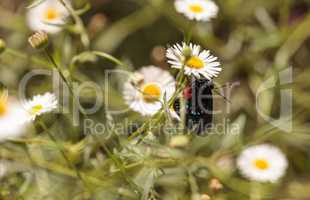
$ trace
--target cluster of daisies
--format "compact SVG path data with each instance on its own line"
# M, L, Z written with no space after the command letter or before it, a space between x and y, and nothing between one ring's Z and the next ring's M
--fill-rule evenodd
M176 88L176 82L173 76L167 71L155 66L142 67L139 71L134 72L125 84L123 92L125 101L131 109L140 113L146 116L150 116L156 114L161 109L165 102L168 102L175 92ZM202 50L200 46L191 43L188 45L183 43L181 44L177 44L167 49L166 54L167 59L172 68L180 69L184 68L185 75L192 76L199 79L206 79L211 81L215 77L217 77L221 70L218 58L210 54L210 50ZM175 111L170 113L175 117ZM185 55L189 52L189 55Z
M8 90L0 92L0 142L5 140L14 138L20 136L24 133L26 128L28 124L35 120L37 116L41 115L41 114L50 112L56 109L58 105L58 101L55 95L50 93L45 93L44 95L40 95L34 96L31 100L19 101L14 97L8 95Z
M37 5L30 9L27 14L27 21L30 28L35 31L44 31L50 34L55 34L61 31L66 23L66 20L69 15L69 13L62 3L58 0L46 0ZM200 21L208 21L216 17L219 9L217 5L211 0L176 0L174 4L176 11L183 14L191 20ZM66 3L70 3L70 0L65 0Z
M175 91L176 82L173 77L169 72L154 66L142 67L139 71L133 73L124 86L123 94L126 102L132 110L136 111L146 116L153 115L161 109L164 101L167 101L171 98ZM237 160L237 166L240 170L241 174L253 181L266 182L276 182L284 175L288 164L288 162L284 154L277 147L267 144L262 144L247 148L240 154ZM220 65L216 57L210 55L209 51L203 50L201 52L200 46L191 44L188 45L184 44L177 44L167 50L168 63L170 63L171 67L180 69L184 66L184 73L187 75L205 79L210 80L218 75L221 70ZM189 47L191 51L191 56L185 60L184 50ZM171 111L172 117L178 117L175 112Z
M131 109L140 113L145 116L151 116L158 112L168 100L172 97L176 90L176 82L173 76L167 71L155 66L146 66L135 72L131 76L125 84L123 92L125 101ZM0 101L0 141L21 135L28 123L33 121L40 115L55 110L58 106L58 102L56 96L50 93L36 96L31 100L22 102L18 102L16 98L8 96L8 92L1 92ZM262 144L249 147L242 151L237 160L237 166L240 170L241 174L253 181L268 182L276 182L284 175L288 166L288 162L284 154L277 147L267 144ZM200 45L182 43L176 44L166 50L166 56L172 68L180 69L184 69L184 74L188 76L192 76L198 79L212 80L213 78L217 77L221 70L220 64L217 57L210 54L210 51L201 49ZM44 31L51 34L57 33L61 31L69 14L66 8L57 0L46 0L35 7L30 9L27 14L28 24L31 29L35 31ZM177 12L181 13L191 20L200 21L208 21L216 16L218 12L218 7L212 0L176 0L174 4ZM172 111L172 115L177 115Z
M155 66L146 66L135 72L132 75L124 85L123 93L125 101L131 109L145 116L150 116L155 114L162 108L163 104L169 100L173 95L176 89L176 82L173 76L167 71ZM249 147L242 151L237 160L237 165L242 175L252 181L265 182L277 182L285 173L288 166L288 162L285 155L282 151L273 145L264 144ZM198 79L205 79L210 81L217 76L222 71L217 57L211 55L209 50L203 50L199 45L182 43L183 44L176 44L166 50L166 55L167 59L172 68L180 69L184 69L184 74L188 76L192 76ZM216 16L218 11L217 5L212 0L175 0L175 6L177 11L183 14L192 20L203 21L207 21ZM170 109L170 114L174 117L178 118L177 114Z

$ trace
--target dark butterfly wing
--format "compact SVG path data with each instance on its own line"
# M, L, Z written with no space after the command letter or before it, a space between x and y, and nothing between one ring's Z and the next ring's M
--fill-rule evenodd
M188 87L184 91L185 104L186 114L186 126L189 130L198 134L204 133L207 129L212 127L213 116L212 111L213 113L213 98L212 93L213 85L210 81L203 79L192 79ZM180 114L180 101L178 100L174 103L174 108L177 113Z

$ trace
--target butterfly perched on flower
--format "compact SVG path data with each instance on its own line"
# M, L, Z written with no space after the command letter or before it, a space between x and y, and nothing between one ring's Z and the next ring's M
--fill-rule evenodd
M217 77L221 70L220 62L218 62L218 58L212 55L209 50L204 50L198 45L190 43L189 44L183 43L181 44L175 44L167 50L166 54L168 61L172 68L180 69L184 69L184 73L191 80L187 87L184 90L185 109L186 113L185 119L186 127L192 131L200 134L212 126L213 97L212 92L214 87L212 82L213 78ZM175 111L180 115L181 106L179 99L174 104Z
M214 87L212 81L205 79L199 79L193 78L190 82L185 88L183 92L184 101L185 105L185 123L187 128L191 131L195 133L200 134L204 133L207 129L212 127L213 117L213 95L212 91ZM174 104L174 109L180 116L181 104L179 98Z

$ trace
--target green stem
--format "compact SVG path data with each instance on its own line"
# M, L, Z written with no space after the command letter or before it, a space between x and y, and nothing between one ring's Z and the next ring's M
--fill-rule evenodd
M76 175L75 171L64 166L48 161L43 160L36 158L30 158L26 159L25 156L21 156L17 154L12 153L12 151L7 151L6 153L2 153L1 158L1 159L12 160L18 162L27 168L28 167L30 167L34 165L37 167L47 170L53 173L62 175L67 176L73 178L78 178ZM100 186L106 186L109 184L108 183L98 178L99 177L90 176L84 173L80 172L85 179L93 184ZM4 149L1 149L2 152L5 152Z
M8 48L7 48L5 52L5 53L9 54L14 57L16 58L20 58L25 60L29 60L34 63L40 65L47 66L48 68L52 68L52 66L48 63L36 57L29 57L29 56L22 53L14 49Z
M158 13L154 12L154 10L153 6L146 5L139 10L128 16L119 20L112 25L99 36L94 45L96 49L104 50L106 52L111 52L115 50L121 43L123 41L131 34L146 26L150 25L156 21L160 16Z
M137 137L138 136L142 133L148 131L150 128L154 120L155 125L156 124L161 120L162 120L165 115L164 114L165 111L164 108L162 108L150 119L141 126L138 130L131 134L129 138L127 139L130 141ZM168 103L168 106L171 107L174 103L177 97L183 90L186 84L186 81L185 76L180 76L184 78L181 79L181 83L179 83L179 86L174 94L170 99Z
M194 27L195 24L191 21L189 21L189 24L187 29L188 29L185 34L184 37L184 41L188 46L191 40Z
M61 69L58 65L54 59L49 53L47 49L44 50L46 51L44 51L46 55L49 60L53 65L58 72L60 76L64 82L66 84L73 99L74 104L78 105L79 107L79 109L84 116L86 115L86 112L85 111L76 100L75 97L74 91L72 86L63 73Z
M86 29L82 20L76 12L71 5L64 0L58 0L68 11L74 20L77 27L80 32L81 38L81 40L83 44L86 49L89 49L90 44L90 40L88 35Z
M64 152L64 147L60 144L59 144L57 140L54 136L49 130L45 124L41 119L38 119L38 124L40 125L50 138L55 144L57 146L59 150L66 162L69 166L71 168L74 170L77 176L86 187L89 191L92 191L90 187L89 187L87 183L83 178L81 173L80 172L70 160L68 156L67 157L65 150Z
M113 56L104 52L97 51L93 51L91 52L97 56L104 58L110 61L123 68L123 69L127 69L128 68L126 64L121 61Z
M96 140L100 142L99 143L104 149L108 155L116 165L117 166L120 168L123 176L128 183L138 189L139 193L140 191L140 189L136 186L134 182L127 177L125 173L125 170L122 163L113 155L105 144L96 136L95 135ZM71 85L62 72L60 68L52 57L46 49L45 51L46 55L50 61L54 66L59 73L61 77L65 83L68 87L70 92L73 97L74 103L77 103L75 99L75 95L72 87L71 86ZM76 104L79 106L79 109L85 118L87 118L87 114L86 113L80 104Z

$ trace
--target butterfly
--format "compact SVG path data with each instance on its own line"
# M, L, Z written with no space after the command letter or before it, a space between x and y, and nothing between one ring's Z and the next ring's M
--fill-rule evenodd
M189 83L184 89L183 94L185 105L185 125L190 131L200 135L206 132L206 130L212 128L213 116L213 93L214 85L211 80L204 79L200 79L192 78ZM177 99L174 104L174 109L180 117L181 104L179 99Z

